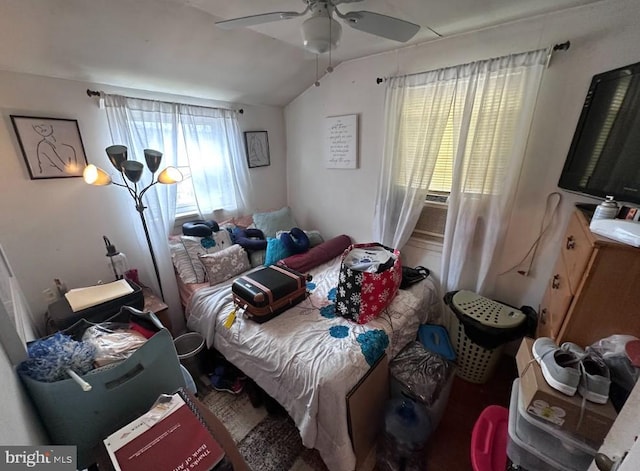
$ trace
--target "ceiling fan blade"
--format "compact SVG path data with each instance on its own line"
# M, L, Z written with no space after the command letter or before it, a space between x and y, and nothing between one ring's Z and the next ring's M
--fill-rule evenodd
M420 26L404 20L368 11L351 11L340 16L345 20L348 25L355 29L400 42L405 42L412 38L419 30Z
M286 11L284 12L274 12L249 16L226 20L216 22L215 24L219 27L225 29L229 29L252 26L260 24L282 20L289 19L303 15L306 11L301 13L290 11Z

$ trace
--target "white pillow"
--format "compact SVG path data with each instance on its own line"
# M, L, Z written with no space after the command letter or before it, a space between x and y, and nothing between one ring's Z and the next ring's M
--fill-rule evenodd
M214 285L250 269L251 266L247 252L239 245L236 244L215 253L200 256L200 260L206 271L210 285Z
M194 265L182 242L179 240L169 242L169 246L175 270L182 282L186 284L197 283L199 278L203 279L206 275L204 268L199 260L196 267Z
M184 283L202 283L206 281L207 274L199 258L199 256L218 252L227 248L232 245L230 234L227 230L222 230L214 233L209 237L180 236L180 241L187 255L188 261L183 254L176 251L177 256L174 256L174 265ZM187 279L191 281L184 281Z

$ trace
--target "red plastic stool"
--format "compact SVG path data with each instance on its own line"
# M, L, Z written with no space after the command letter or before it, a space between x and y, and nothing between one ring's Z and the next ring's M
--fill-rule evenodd
M509 412L507 408L496 405L491 405L484 409L480 415L473 428L471 440L471 461L474 471L505 471L507 462L507 454L506 454L508 435L508 424Z

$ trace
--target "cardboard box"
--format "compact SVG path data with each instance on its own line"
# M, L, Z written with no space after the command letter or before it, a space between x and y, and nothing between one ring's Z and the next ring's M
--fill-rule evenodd
M348 428L356 458L356 469L362 469L363 463L368 462L367 458L376 445L377 436L383 424L386 402L390 396L389 365L387 355L383 354L360 381L346 395L347 407Z
M616 418L617 414L610 401L603 405L585 401L577 392L575 396L570 397L550 387L544 378L540 367L532 354L533 339L524 338L516 355L517 368L520 376L521 394L521 399L525 408L529 413L554 424L561 429L585 439L596 447L600 446Z

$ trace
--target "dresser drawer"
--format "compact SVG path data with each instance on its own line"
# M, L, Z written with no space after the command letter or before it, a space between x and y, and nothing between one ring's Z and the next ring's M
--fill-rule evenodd
M584 347L610 335L623 334L640 337L640 313L639 309L640 277L640 249L595 235L590 231L588 218L577 209L571 216L563 238L560 242L562 246L539 308L539 318L536 336L541 337L550 337L559 344L568 340Z
M577 214L575 213L571 216L564 240L562 242L561 257L564 261L566 269L566 278L564 283L568 282L571 293L575 294L592 253L594 249L590 238L584 230L590 230L581 224Z
M536 337L550 337L555 341L558 337L559 333L572 300L573 296L569 286L567 271L562 257L559 257L548 285L542 302L539 311L539 319Z

